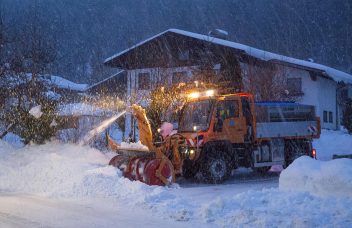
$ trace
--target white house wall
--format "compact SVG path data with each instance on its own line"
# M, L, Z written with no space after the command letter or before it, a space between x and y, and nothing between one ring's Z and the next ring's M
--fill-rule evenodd
M322 126L323 128L332 129L337 129L337 123L336 125L337 117L337 113L336 94L337 84L335 81L328 79L320 77L319 78L319 100L320 108L319 112L321 117ZM333 114L333 119L332 123L324 123L323 118L322 119L324 110L325 111L332 112Z
M286 67L288 77L293 78L301 78L302 82L302 91L304 95L297 101L302 104L313 105L316 107L316 114L320 117L321 123L322 128L329 129L336 129L338 125L336 124L337 118L336 107L336 89L337 83L333 80L317 76L316 80L312 80L308 71L291 67ZM325 123L323 119L324 111L332 112L333 118L333 123L326 122Z

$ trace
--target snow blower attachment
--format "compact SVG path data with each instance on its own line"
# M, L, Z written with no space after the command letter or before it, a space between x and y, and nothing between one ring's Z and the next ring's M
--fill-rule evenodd
M138 105L134 105L130 108L132 113L138 121L138 126L140 133L140 142L149 149L131 148L123 148L115 142L108 136L108 143L110 147L118 152L119 154L110 160L109 164L118 168L122 171L124 176L132 180L137 180L145 183L149 185L169 185L175 182L175 175L174 166L165 154L164 152L166 148L164 146L158 147L154 146L152 136L151 128L144 109Z

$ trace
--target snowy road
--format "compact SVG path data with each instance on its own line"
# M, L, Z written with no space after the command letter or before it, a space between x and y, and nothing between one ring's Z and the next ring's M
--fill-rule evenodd
M121 201L108 198L81 200L77 201L73 200L58 200L40 196L9 193L0 193L0 227L111 227L123 224L132 227L157 227L161 224L167 222L168 227L178 227L191 226L192 222L177 221L171 220L162 216L158 217L150 211L143 208L124 206ZM259 176L252 172L246 170L234 175L231 179L222 185L211 185L194 183L193 181L180 180L180 188L171 189L171 193L193 200L193 202L200 203L212 200L215 197L224 197L233 195L250 190L260 190L264 188L278 188L278 174L273 174L263 177ZM212 225L203 223L203 227Z
M194 181L190 181L183 179L178 180L178 182L181 187L180 189L175 189L174 191L181 195L187 196L200 203L214 198L215 197L224 197L237 194L251 190L260 190L268 188L278 188L279 182L279 172L271 172L263 176L254 172L249 169L242 169L234 173L231 178L222 184L218 185L207 184L197 183Z
M155 217L150 212L135 208L129 208L117 203L110 199L91 199L88 201L81 201L57 200L30 195L20 195L11 194L0 196L0 227L121 227L122 225L126 227L157 227L164 222L162 218ZM169 220L168 227L181 227L182 224Z

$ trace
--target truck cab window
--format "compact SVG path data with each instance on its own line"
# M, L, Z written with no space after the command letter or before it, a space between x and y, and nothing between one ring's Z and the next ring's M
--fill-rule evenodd
M239 116L238 102L234 100L230 100L226 101L219 101L216 107L216 122L214 126L214 131L218 132L222 131L223 123L225 119L240 117Z

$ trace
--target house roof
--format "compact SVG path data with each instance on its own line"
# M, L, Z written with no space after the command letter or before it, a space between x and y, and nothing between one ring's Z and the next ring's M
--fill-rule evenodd
M37 81L38 79L42 82L47 83L48 86L53 87L75 91L81 92L85 91L88 85L86 84L79 84L71 81L59 76L57 76L45 74L46 75L38 75ZM32 78L32 74L30 73L24 73L26 74L16 75L8 75L4 77L4 80L0 81L0 87L4 87L12 89L14 87L28 83Z
M86 88L87 91L101 84L108 82L114 78L116 77L120 77L120 75L122 75L125 71L126 70L121 70L116 73L107 78L104 79Z
M352 83L352 75L324 65L277 54L262 50L238 43L209 36L177 29L169 29L141 42L110 57L103 62L108 66L129 69L137 65L131 63L131 61L138 59L144 60L141 54L137 52L138 48L145 55L151 55L150 50L151 46L147 45L153 43L152 47L157 49L156 51L168 50L169 46L164 43L169 41L173 35L180 36L184 38L190 38L199 41L198 45L204 45L204 42L229 49L235 50L239 53L267 62L275 62L293 66L299 68L315 71L318 71L336 81L343 81L347 83ZM178 40L174 41L181 45L179 38ZM150 59L156 58L158 56L151 56Z
M88 85L86 84L82 84L76 83L59 76L49 75L45 75L47 76L43 76L46 81L50 84L59 88L83 92L87 89Z

